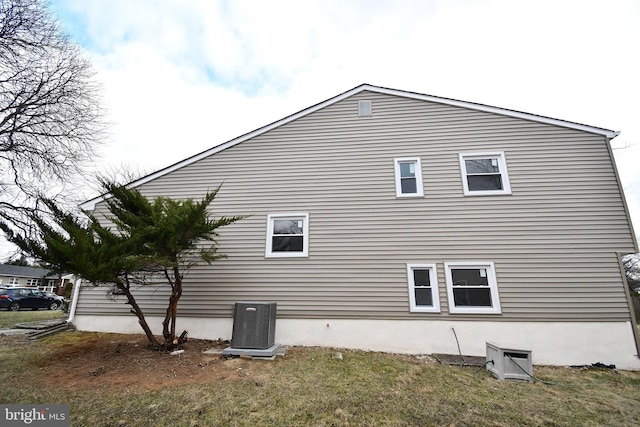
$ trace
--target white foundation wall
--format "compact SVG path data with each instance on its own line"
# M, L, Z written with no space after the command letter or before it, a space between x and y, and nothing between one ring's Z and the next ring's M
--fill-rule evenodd
M485 356L487 340L511 349L531 350L534 365L588 365L598 362L615 365L620 369L640 370L640 359L637 354L631 322L539 322L439 321L418 320L412 321L332 319L277 319L275 341L286 346L317 346L412 354L428 354L435 353L458 354L458 342L463 355ZM75 316L74 323L78 330L138 334L143 333L135 317L105 316L83 316ZM220 319L178 318L178 331L187 330L190 338L211 339L231 339L233 319ZM147 318L148 322L155 334L161 335L161 318Z

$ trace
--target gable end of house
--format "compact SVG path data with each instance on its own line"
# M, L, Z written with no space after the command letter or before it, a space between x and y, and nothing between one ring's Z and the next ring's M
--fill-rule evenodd
M572 129L603 136L609 140L618 136L620 132L563 120L477 103L389 88L371 85L365 83L340 94L276 121L206 150L127 184L132 189L177 170L253 138L350 97L365 91L431 102L495 114ZM80 209L87 211L92 211L98 203L109 196L104 194L80 204ZM370 103L367 108L372 108ZM371 111L366 115L372 115ZM359 105L360 110L363 105Z

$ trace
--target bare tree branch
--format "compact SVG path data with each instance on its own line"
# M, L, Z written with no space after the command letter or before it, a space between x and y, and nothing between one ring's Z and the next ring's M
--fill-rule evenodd
M94 73L89 62L83 57L79 48L71 43L48 12L43 0L0 0L0 203L0 219L20 227L24 226L23 209L34 209L38 200L44 197L51 198L71 195L63 190L73 177L86 174L86 168L97 156L96 150L104 137L105 125L100 105L99 88L94 79Z

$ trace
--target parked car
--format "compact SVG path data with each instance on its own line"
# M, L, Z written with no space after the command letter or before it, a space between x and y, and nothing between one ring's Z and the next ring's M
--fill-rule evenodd
M41 308L45 308L51 310L57 310L62 304L58 297L52 297L47 295L43 292L36 288L18 287L13 287L11 288L4 288L0 289L0 308L5 308L11 311L18 311L22 308L29 308L33 310L37 310Z
M50 292L44 291L44 294L55 299L55 300L59 301L60 305L59 307L63 307L64 310L64 306L66 303L65 298L62 296L60 296L52 292Z

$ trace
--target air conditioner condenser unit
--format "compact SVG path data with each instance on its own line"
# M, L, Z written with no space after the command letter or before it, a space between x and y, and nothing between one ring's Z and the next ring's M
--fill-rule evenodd
M276 303L252 302L236 302L234 306L234 321L232 335L231 346L235 348L254 349L265 349L274 345L275 337L276 309Z
M277 355L284 355L284 351L281 344L275 343L276 311L278 305L274 302L236 302L234 305L234 314L231 346L223 350L223 356L241 356L262 357L271 358Z

